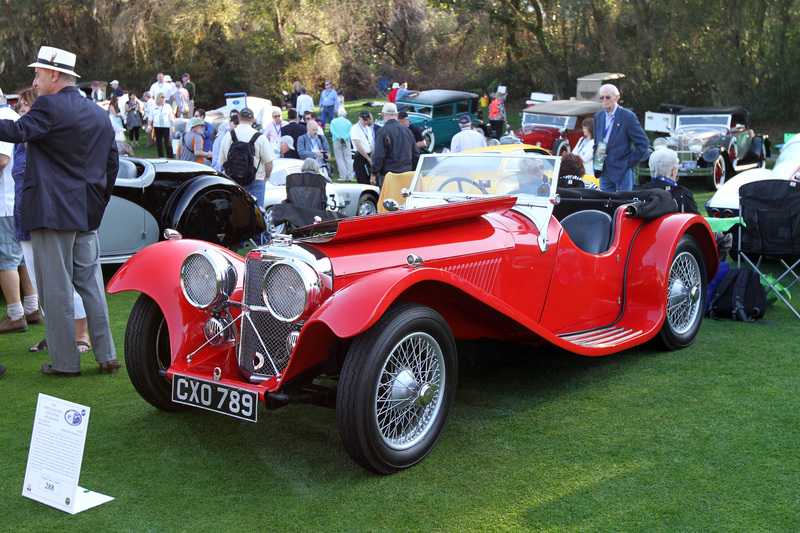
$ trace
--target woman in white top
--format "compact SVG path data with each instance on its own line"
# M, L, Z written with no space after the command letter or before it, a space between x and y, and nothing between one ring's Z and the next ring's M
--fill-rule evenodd
M585 170L585 174L594 175L593 162L593 151L594 147L593 130L593 118L589 117L583 120L582 125L583 137L579 140L572 153L580 156L584 163Z
M166 157L170 159L174 158L171 137L171 132L174 125L174 115L171 105L166 103L166 95L163 93L159 93L156 98L156 105L152 110L152 114L149 121L149 125L153 130L159 157L163 157L166 149Z

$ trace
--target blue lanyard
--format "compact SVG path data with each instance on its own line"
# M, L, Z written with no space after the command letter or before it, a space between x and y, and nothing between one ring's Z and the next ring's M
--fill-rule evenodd
M677 186L677 183L668 178L661 176L655 176L651 179L654 181L656 180L665 182L673 186Z

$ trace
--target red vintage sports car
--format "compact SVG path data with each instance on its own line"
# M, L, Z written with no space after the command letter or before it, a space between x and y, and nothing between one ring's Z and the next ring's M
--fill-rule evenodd
M557 156L562 156L574 149L582 136L582 123L584 119L593 117L596 112L602 109L600 102L596 100L591 101L577 100L559 100L531 105L523 111L521 127L514 134L522 143L542 147L547 149Z
M714 238L705 220L697 215L673 213L674 203L665 191L604 195L597 191L556 188L553 176L557 176L560 158L535 154L429 154L421 157L404 209L307 226L252 251L245 258L208 242L181 239L176 233L134 255L109 282L108 292L134 290L142 293L131 312L125 339L125 358L131 382L143 398L160 409L174 411L192 406L255 422L260 403L270 410L296 402L335 406L342 443L357 463L377 473L390 474L417 464L431 451L445 427L457 388L456 340L490 339L552 345L586 356L608 355L655 339L671 350L691 345L702 323L707 280L715 275L718 262Z

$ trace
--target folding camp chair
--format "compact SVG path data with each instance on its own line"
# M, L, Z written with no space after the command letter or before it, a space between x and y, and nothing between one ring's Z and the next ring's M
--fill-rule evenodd
M391 87L389 78L380 78L378 83L374 84L374 87L377 93L377 98L387 98L389 91Z
M289 174L286 178L286 189L287 199L273 208L273 223L277 225L287 221L295 228L315 223L317 218L321 221L335 220L342 217L337 211L331 211L327 209L326 185L328 180L320 174L309 172Z
M739 233L739 258L747 263L788 307L800 319L800 314L782 293L784 289L790 289L800 278L796 272L800 272L800 183L781 179L769 179L743 185L740 189L740 214L745 224ZM766 255L778 259L785 270L775 279L764 271L761 262Z

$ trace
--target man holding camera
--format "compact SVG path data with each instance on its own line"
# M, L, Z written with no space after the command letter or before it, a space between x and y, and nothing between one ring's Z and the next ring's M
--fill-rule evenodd
M317 122L313 120L307 124L307 133L299 137L298 141L297 150L302 160L312 158L316 159L321 168L327 168L327 163L329 159L330 150L329 145L325 136L320 134L320 128Z

